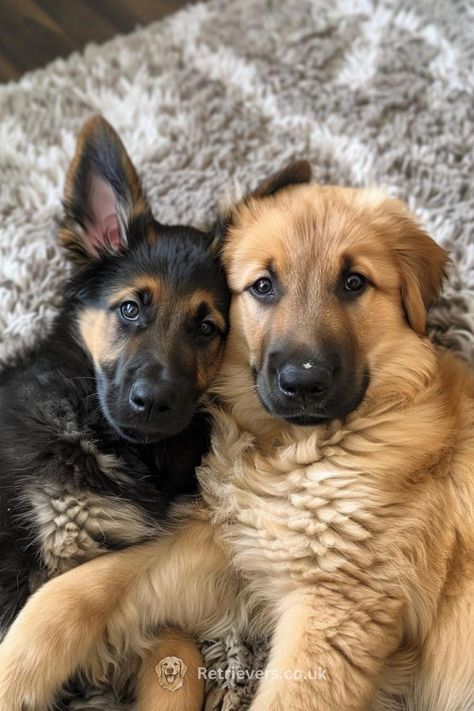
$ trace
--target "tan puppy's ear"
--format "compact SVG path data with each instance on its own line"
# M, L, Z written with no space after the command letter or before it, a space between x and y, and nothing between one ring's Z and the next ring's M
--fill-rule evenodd
M183 660L181 659L179 659L180 672L180 676L183 677L184 677L187 671L187 666Z
M290 163L279 171L273 174L258 185L256 189L247 195L244 200L251 198L263 198L274 194L280 190L291 185L309 183L312 176L311 164L305 160L299 160Z
M275 194L288 186L309 183L312 176L311 164L307 160L292 161L282 169L274 173L263 181L253 190L248 193L238 201L223 206L219 216L211 229L213 236L213 244L215 249L220 250L222 244L222 240L226 233L228 228L233 224L235 217L241 207L252 199L261 199Z
M396 233L393 248L400 272L401 280L401 298L408 322L412 329L420 335L426 335L426 322L427 312L440 295L449 259L445 250L435 243L408 212L403 204L396 201L391 201L397 212L395 216L396 222Z

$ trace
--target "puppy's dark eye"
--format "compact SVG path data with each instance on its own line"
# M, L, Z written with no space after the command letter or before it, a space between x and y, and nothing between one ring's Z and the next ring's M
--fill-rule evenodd
M130 321L134 321L137 320L140 313L140 308L138 304L134 301L126 301L121 304L120 308L120 312L123 318Z
M273 284L271 279L267 277L260 277L251 287L251 288L255 295L260 296L270 296L273 292Z
M214 323L208 320L204 320L199 324L198 331L199 335L205 338L209 338L215 334L217 329Z
M344 289L346 292L357 293L362 291L367 282L366 278L362 275L358 273L351 273L346 275L344 279Z

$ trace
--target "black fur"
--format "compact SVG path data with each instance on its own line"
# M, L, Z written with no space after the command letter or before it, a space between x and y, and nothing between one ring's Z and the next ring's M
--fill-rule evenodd
M106 257L75 276L67 289L68 296L48 338L16 366L5 370L0 377L0 610L3 629L10 623L28 596L32 574L45 569L38 545L37 531L28 499L36 491L85 491L112 496L137 504L143 511L143 517L162 523L169 501L181 493L192 493L195 488L194 470L210 443L207 413L197 413L183 432L150 445L133 444L118 437L98 406L94 368L77 337L75 316L91 299L95 300L118 279L122 281L143 270L153 274L165 274L177 289L211 288L220 299L223 313L227 312L228 296L222 272L206 251L206 236L188 228L171 227L153 248L139 247L121 255ZM82 442L94 442L101 454L113 454L120 462L119 472L104 472L98 464L97 457L83 450ZM119 536L98 541L109 549L127 545L129 538Z
M189 227L161 225L153 219L134 169L116 133L100 116L86 124L69 174L61 239L76 267L65 291L63 305L48 337L14 366L0 372L0 638L31 592L42 580L103 551L120 548L158 533L166 521L167 507L178 495L196 493L195 469L209 445L209 420L199 406L202 392L192 354L205 361L208 349L185 307L197 291L209 294L221 321L216 332L209 371L214 373L225 340L230 296L220 262L214 253L213 236ZM175 389L169 411L171 426L167 427L168 413L156 415L152 406L148 418L128 414L133 437L124 439L100 395L106 381L108 395L120 392L121 404L129 402L130 382L151 365L156 370L145 376L153 383L172 382ZM121 350L116 362L94 363L82 339L79 324L81 314L91 308L104 314L113 312L117 325L116 341ZM147 318L140 324L121 323L118 307L110 305L110 295L145 276L166 286L167 304L153 303L153 309L143 294L143 310ZM109 240L97 211L98 195L104 184L115 198L120 217L121 243ZM102 200L106 219L112 205L108 192ZM158 355L161 341L167 342L166 355ZM84 518L91 522L84 542ZM199 313L193 318L202 320L207 314Z

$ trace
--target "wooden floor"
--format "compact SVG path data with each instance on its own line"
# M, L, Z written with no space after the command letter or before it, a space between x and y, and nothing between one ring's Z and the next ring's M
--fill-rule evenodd
M25 72L42 66L58 57L65 57L75 50L82 49L89 41L102 42L119 33L131 32L138 24L144 25L175 11L189 3L189 0L0 0L0 82L17 79Z

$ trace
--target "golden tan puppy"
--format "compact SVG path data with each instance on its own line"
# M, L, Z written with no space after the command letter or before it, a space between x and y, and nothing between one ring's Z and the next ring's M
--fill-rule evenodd
M401 204L376 191L287 184L304 181L306 169L301 164L282 173L241 204L228 216L225 260L233 296L230 338L219 383L213 450L201 470L202 502L178 510L176 529L157 541L99 558L48 583L29 602L0 647L0 706L3 711L43 710L71 673L79 668L98 680L112 658L119 662L148 648L150 632L165 624L177 625L197 636L221 634L234 624L271 636L271 654L251 711L350 711L401 708L416 711L467 711L474 708L474 382L472 374L451 356L436 349L425 336L426 311L440 292L446 260L444 252L423 232Z

